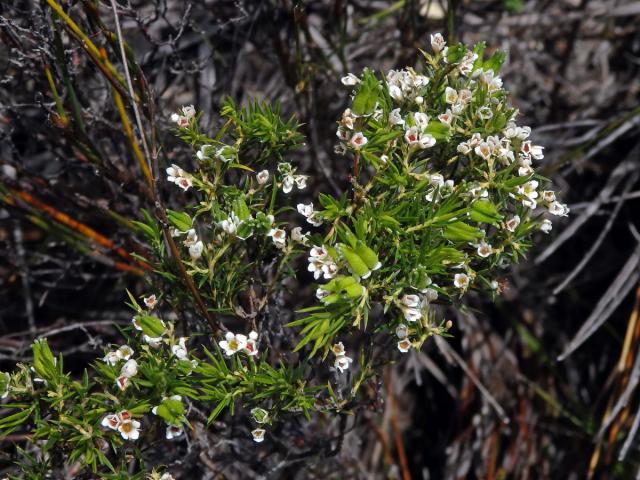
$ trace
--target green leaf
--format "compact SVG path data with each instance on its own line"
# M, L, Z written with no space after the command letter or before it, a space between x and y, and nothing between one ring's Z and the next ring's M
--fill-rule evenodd
M175 211L167 209L167 216L171 224L181 232L186 232L191 228L193 221L187 213Z
M372 113L378 100L380 89L380 85L374 74L369 70L365 70L357 92L352 103L352 109L355 114L360 115L366 115Z
M481 199L475 201L471 206L470 216L473 221L480 223L484 223L497 224L504 218L499 212L497 208L491 201Z
M155 338L161 337L165 333L166 329L165 325L158 317L150 315L141 314L135 316L135 318L142 329L144 333L150 337Z
M446 226L444 232L444 237L449 240L455 242L473 242L483 237L483 232L479 229L471 226L463 222L458 221Z

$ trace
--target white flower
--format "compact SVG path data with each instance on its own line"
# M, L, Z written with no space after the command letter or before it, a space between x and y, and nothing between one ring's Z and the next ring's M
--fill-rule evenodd
M402 90L396 85L389 85L389 94L392 98L398 102L402 101L404 97L403 96Z
M445 99L446 103L451 104L453 104L452 105L456 103L458 99L458 94L456 90L450 87L446 87L445 92Z
M466 76L470 74L472 71L474 63L478 56L475 52L468 51L458 65L458 68L461 74Z
M431 288L427 288L423 290L422 291L422 292L424 296L423 302L425 299L427 303L432 302L438 299L438 293L435 289Z
M554 201L548 206L548 210L552 215L561 216L568 216L569 210L569 209L566 205L556 201Z
M296 185L299 190L304 190L307 186L307 182L308 176L304 175L296 175L295 174L294 179Z
M356 132L351 138L349 142L354 149L358 150L362 147L368 143L368 139L364 136L362 132Z
M478 245L477 250L478 255L483 258L485 258L489 256L493 253L493 248L488 244L484 242L482 242L482 243Z
M258 428L251 431L251 432L254 442L259 443L263 442L265 437L266 430L261 428Z
M434 52L437 53L441 52L445 47L446 46L446 42L443 37L440 33L435 33L437 34L430 35L430 40L431 46Z
M416 104L420 105L424 102L424 98L421 96L416 96L415 100Z
M234 334L231 332L227 332L225 336L225 340L219 342L219 346L224 350L225 355L230 356L237 352L242 350L246 347L247 343L247 336L240 334Z
M292 191L295 181L294 177L292 175L288 175L283 178L282 189L284 193L289 193Z
M175 182L179 187L183 189L183 191L187 191L193 184L190 178L186 177L181 177Z
M307 204L305 204L301 203L297 204L297 211L302 215L307 218L314 214L314 210L313 203L311 202Z
M491 156L492 150L489 144L485 142L481 142L478 146L475 147L474 152L479 156L486 160L488 160Z
M341 373L348 369L350 365L353 361L351 358L345 355L340 355L342 356L337 356L334 362L334 367Z
M263 185L267 183L270 175L268 169L267 171L266 169L261 171L256 174L256 179L258 183L258 184Z
M543 191L542 194L542 199L547 203L551 203L556 201L556 196L554 191Z
M540 230L546 234L550 233L550 232L552 229L552 223L550 220L546 219L544 219L541 224L540 226Z
M451 110L447 109L445 113L438 115L438 120L443 123L449 126L450 126L453 120L453 116L451 112Z
M126 376L122 375L118 377L117 377L115 381L115 382L117 386L121 391L125 391L128 387L130 384L130 378Z
M420 139L418 130L416 127L412 127L405 131L405 137L404 135L405 140L409 145L414 146L419 145L420 143Z
M331 279L337 274L338 268L334 261L323 247L314 246L310 251L309 260L308 271L313 273L316 280L322 276L326 279Z
M195 244L188 246L189 254L192 260L198 260L201 256L202 255L204 246L202 241L197 241Z
M308 238L309 232L306 233L302 233L302 227L296 227L291 230L291 237L292 241L304 244L308 241Z
M180 337L177 344L173 345L171 348L172 354L180 360L186 360L188 354L186 344L187 337Z
M163 338L161 337L151 337L145 334L144 336L143 334L143 339L147 344L153 348L159 348L162 343Z
M103 359L104 362L110 365L115 366L119 361L121 359L117 351L112 351L107 353Z
M518 188L518 193L526 197L522 201L523 206L535 209L537 205L538 192L536 190L538 186L538 181L534 180L530 180Z
M411 348L412 344L410 340L406 338L404 338L397 343L398 350L403 353L407 353Z
M354 126L357 116L352 113L351 109L347 108L343 113L341 119L339 123L342 127L346 127L347 129L352 130Z
M184 245L188 247L198 242L198 236L195 230L196 229L191 229L187 231L187 235L183 243Z
M518 168L518 176L523 177L532 175L534 172L531 166L527 165Z
M468 287L469 283L469 278L466 274L462 273L459 273L454 275L454 285L458 288L464 290Z
M436 144L436 140L432 135L425 133L424 133L420 135L420 137L419 144L422 149L430 148L434 146Z
M117 414L108 414L102 419L101 424L103 427L107 427L113 430L117 430L120 423L120 420Z
M138 370L138 365L136 360L134 359L130 359L122 366L121 371L121 375L128 378L132 378L133 377L137 374Z
M222 220L219 225L226 234L232 235L236 233L237 229L242 223L235 213L232 212L226 220Z
M484 107L480 107L477 111L478 117L483 120L488 120L492 118L493 116L493 112L490 107L486 106L482 106Z
M168 441L174 438L180 437L184 432L183 428L179 426L169 425L168 425L166 429L165 437Z
M143 301L146 307L150 309L153 309L157 303L157 299L155 294L153 294L147 297L143 297Z
M389 115L389 123L392 125L404 125L405 122L400 113L400 108L392 109Z
M408 329L407 325L403 324L401 324L396 327L395 332L396 336L400 339L405 339L408 335Z
M421 300L419 296L414 294L405 294L400 300L400 308L406 320L410 322L414 322L422 318L421 304Z
M120 433L123 439L128 440L138 440L140 433L140 422L132 419L128 419L120 422L120 423L117 429Z
M274 244L278 249L282 249L286 247L286 231L278 228L274 228L268 232L267 236L271 237Z
M416 127L422 132L428 126L429 120L429 116L426 114L422 112L415 112L413 115Z
M200 147L200 148L196 153L196 157L201 161L203 161L210 158L209 156L209 152L212 146L211 145L205 144Z
M505 224L507 230L511 232L515 232L516 228L519 226L520 222L520 218L517 214L515 216L508 220Z
M249 338L248 338L246 346L244 348L244 352L250 356L254 356L258 354L257 344L258 334L257 332L253 331L252 330L249 334Z
M160 477L160 479L158 480L175 480L175 479L170 473L166 472Z
M322 300L332 293L320 287L319 286L316 290L315 295L318 300Z
M336 356L342 356L346 353L344 345L342 342L338 342L331 347L332 353Z
M471 148L468 142L461 142L457 147L457 151L462 154L465 155L469 154L471 152Z
M353 86L360 82L360 79L355 75L351 73L348 73L347 76L342 77L341 79L341 83L346 86Z
M192 104L188 106L183 106L179 111L179 113L175 113L171 115L171 120L176 123L178 127L183 128L188 127L190 120L195 117L196 112Z

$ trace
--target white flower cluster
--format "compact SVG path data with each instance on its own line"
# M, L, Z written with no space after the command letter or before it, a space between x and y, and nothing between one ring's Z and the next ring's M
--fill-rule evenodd
M309 260L308 271L313 273L314 277L317 281L321 276L325 279L331 279L335 277L338 272L338 267L334 259L329 254L327 250L322 246L313 246L310 251L309 256Z
M166 169L167 177L168 181L175 184L181 188L182 190L186 191L193 186L193 183L189 174L188 174L181 168L174 164Z
M296 174L296 169L292 167L290 163L284 162L279 163L277 168L279 173L282 174L282 191L285 193L289 193L293 190L294 186L300 190L304 190L307 186L308 176Z

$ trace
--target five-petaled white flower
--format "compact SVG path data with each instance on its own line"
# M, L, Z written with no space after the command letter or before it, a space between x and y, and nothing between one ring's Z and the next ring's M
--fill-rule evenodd
M268 232L267 236L271 237L274 244L278 249L284 249L286 246L286 232L284 229L274 228Z
M338 268L334 260L328 253L324 247L314 246L310 249L308 271L313 273L316 280L322 276L326 280L333 278L338 273Z
M358 150L360 149L368 143L368 140L366 136L361 132L356 132L351 138L349 141L350 145L355 149Z
M511 232L515 232L516 228L519 226L520 222L520 217L517 215L513 216L513 217L506 221L505 226L507 230Z
M254 442L259 443L263 442L265 437L266 430L261 428L258 428L251 431L252 437L254 441Z
M412 345L411 341L407 338L402 338L397 344L398 350L403 353L406 353L411 349Z
M157 299L155 294L153 294L147 297L143 297L143 301L145 305L147 308L152 309L156 306L157 302Z
M219 342L219 346L224 350L225 355L231 356L239 351L243 350L247 344L247 337L242 334L235 334L231 332L227 332L225 336L225 340Z
M458 289L464 290L468 287L469 283L469 278L467 274L463 273L459 273L454 275L454 283L455 287L460 288Z
M141 423L138 421L129 419L127 420L122 420L119 425L118 429L123 439L128 440L136 440L139 438L140 432Z
M569 208L566 205L556 201L554 201L548 206L548 210L552 215L561 216L567 216L569 212Z
M493 248L488 244L484 242L481 242L477 247L477 252L480 257L485 258L489 256L493 253Z

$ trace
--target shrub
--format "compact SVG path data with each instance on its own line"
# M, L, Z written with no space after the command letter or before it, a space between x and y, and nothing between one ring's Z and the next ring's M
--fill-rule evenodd
M220 112L222 126L212 137L200 130L197 112L191 105L172 115L178 137L192 146L197 168L190 172L175 164L165 171L182 208L164 212L169 225L163 225L146 212L137 226L155 254L153 293L140 300L129 294L133 324L122 333L127 342L110 350L80 379L72 379L44 340L33 343L33 364L3 375L0 387L11 399L9 414L0 420L3 432L25 431L38 446L38 456L25 453L20 465L28 478L39 478L63 464L77 464L106 478L127 478L134 458L139 479L154 466L149 478L172 478L159 465L148 465L148 448L159 440L181 441L191 429L190 416L205 409L208 423L239 413L245 418L254 442L269 442L271 427L297 416L338 415L357 409L361 387L399 354L420 348L432 335L447 335L453 324L445 319L446 306L461 308L463 295L474 289L494 296L501 292L500 273L525 256L535 231L549 232L551 224L544 214L567 215L568 209L557 201L553 191L539 189L546 180L534 172L533 161L543 157L543 149L529 141L530 128L516 125L517 110L511 107L498 75L504 54L485 56L483 43L469 50L463 45L447 46L440 35L433 35L431 53L424 53L424 69L391 70L383 77L368 69L341 79L352 90L351 103L338 122L336 151L352 164L349 191L338 197L321 193L315 202L293 204L292 196L313 182L287 159L303 142L296 119L282 120L278 109L256 102L242 109L229 100ZM280 310L284 293L304 288L304 269L315 277L317 304L304 306L291 322ZM171 246L177 247L182 269L171 265Z

